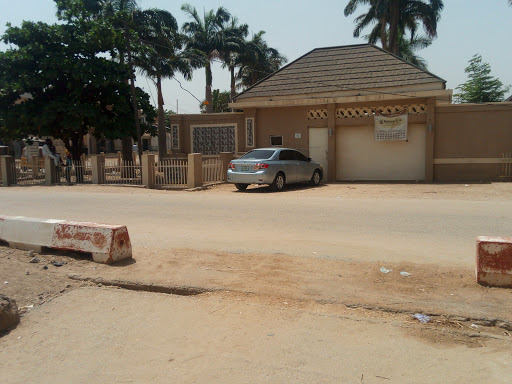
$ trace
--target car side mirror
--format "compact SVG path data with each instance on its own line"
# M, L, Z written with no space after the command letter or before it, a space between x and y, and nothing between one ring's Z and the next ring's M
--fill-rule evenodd
M309 156L307 159L308 162L311 162L312 160Z

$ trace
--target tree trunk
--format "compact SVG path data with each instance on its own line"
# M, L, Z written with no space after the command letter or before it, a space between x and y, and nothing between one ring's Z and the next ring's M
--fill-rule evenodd
M231 81L230 86L231 91L230 94L230 101L232 102L234 97L236 94L235 72L235 67L232 65L231 64L229 68L230 70ZM231 108L230 111L233 112L234 112L234 108Z
M123 162L127 163L132 163L133 161L133 144L132 137L128 136L122 138L122 158ZM121 51L120 50L119 55L120 63L123 64L125 63L125 53ZM124 83L129 84L129 80L127 78Z
M158 151L159 161L163 160L167 154L167 137L166 133L165 120L164 103L161 85L161 77L157 75L157 80L158 104Z
M213 108L212 87L212 76L211 65L209 61L208 60L205 66L206 82L205 96L207 104L206 107L206 113L213 113Z
M398 34L400 11L400 0L392 0L390 4L390 20L389 45L389 51L395 55L399 55Z
M386 27L386 21L382 19L381 24L380 36L382 47L384 50L389 51L388 38Z
M232 100L236 94L236 90L235 75L235 68L232 64L230 67L231 85L231 91L230 96Z
M134 117L136 128L137 140L138 148L139 162L141 165L142 150L141 131L140 126L138 106L134 82L134 75L132 59L131 55L131 51L129 35L128 27L126 24L125 29L125 40L127 52L127 56L130 74L130 85L132 100L132 105L134 113Z

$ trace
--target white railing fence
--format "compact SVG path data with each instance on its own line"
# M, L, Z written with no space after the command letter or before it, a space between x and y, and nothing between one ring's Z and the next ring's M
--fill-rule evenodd
M24 159L15 159L12 163L12 170L13 180L15 184L20 185L40 185L45 183L45 175L44 162L39 161L35 163L33 163Z
M202 174L203 184L207 184L216 183L224 181L225 177L223 173L223 169L222 162L219 158L211 158L202 161L202 167L203 171Z
M132 162L123 162L122 165L103 165L102 169L104 176L104 180L105 184L128 185L142 185L141 165L136 165Z
M88 184L92 183L92 169L90 160L86 160L84 161L70 161L68 162L57 170L57 183L78 184Z
M157 166L155 174L155 186L162 188L187 188L188 164L188 160L172 159L161 161Z

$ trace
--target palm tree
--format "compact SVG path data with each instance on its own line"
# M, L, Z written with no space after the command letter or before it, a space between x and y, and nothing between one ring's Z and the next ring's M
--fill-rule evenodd
M412 39L414 38L420 24L422 24L427 37L431 39L437 37L437 23L444 5L442 0L349 0L344 12L345 16L352 15L359 5L370 5L368 12L356 18L356 27L354 31L354 36L358 37L362 29L369 25L376 24L369 35L372 39L368 42L374 42L379 37L383 45L383 48L399 56L399 35L409 31Z
M212 113L213 109L212 98L212 77L211 64L213 60L222 58L220 53L225 46L225 33L223 29L226 24L231 20L231 15L225 8L219 7L215 12L212 10L205 12L201 19L196 9L188 4L184 4L181 9L190 16L191 21L186 23L182 26L182 30L188 38L187 40L186 49L193 49L203 52L203 62L206 77L205 100L207 113Z
M279 53L277 49L269 47L267 43L263 38L265 31L261 31L253 35L252 39L247 42L247 48L239 55L237 64L240 68L237 77L239 81L238 88L246 88L253 85L279 69L287 61L286 57Z
M227 67L230 72L230 98L232 99L236 94L236 80L235 71L238 61L239 55L243 54L248 47L246 40L245 40L248 34L248 25L246 24L239 25L237 17L233 17L230 23L222 25L222 30L224 34L224 46L220 52L223 63L223 68Z
M136 24L142 27L138 34L143 48L136 52L134 58L134 64L144 73L154 81L157 89L158 99L158 151L159 159L162 160L167 153L164 102L162 90L162 78L172 78L178 71L189 81L192 77L191 59L187 52L180 52L183 38L178 32L178 24L172 14L166 11L157 9L150 9L137 14Z

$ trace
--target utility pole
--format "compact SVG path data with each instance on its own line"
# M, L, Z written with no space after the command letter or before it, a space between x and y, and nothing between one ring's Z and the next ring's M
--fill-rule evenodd
M178 101L179 101L177 98L176 105L176 114L180 113L179 112Z

